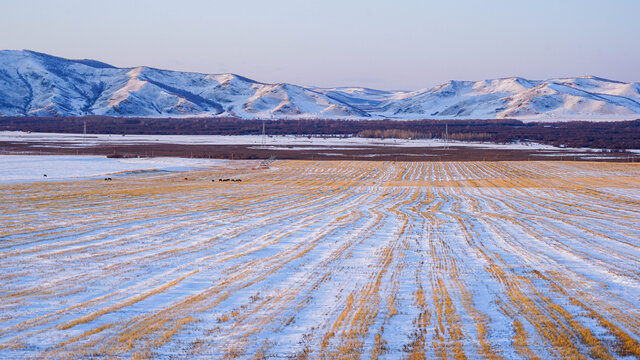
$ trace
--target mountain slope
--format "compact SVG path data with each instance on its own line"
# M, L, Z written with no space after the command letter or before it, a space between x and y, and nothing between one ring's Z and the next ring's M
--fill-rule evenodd
M330 117L369 116L365 112L312 90L289 84L264 84L233 74L212 75L161 70L146 67L126 68L116 68L100 62L88 60L69 60L29 51L0 51L0 114L7 116L100 115L123 116L178 116L182 115L235 116L248 118L277 116L281 117L322 116Z
M413 91L388 91L354 87L328 88L307 88L291 84L266 84L233 74L203 74L161 70L147 67L119 68L94 60L71 60L26 50L18 51L0 51L0 116L68 116L91 115L156 117L191 116L229 116L245 118L394 118L399 119L448 118L593 119L632 119L640 117L640 84L619 82L595 77L564 78L535 81L516 77L477 81L451 81L433 88Z
M534 81L515 77L480 81L452 81L434 88L408 92L397 92L376 99L377 103L366 110L378 117L409 119L424 118L472 118L476 119L497 118L542 119L614 119L627 118L632 119L640 117L640 83L626 83L592 77L552 79L543 81ZM357 107L357 102L349 102L350 91L343 91L341 99ZM319 91L335 98L336 89L320 90Z

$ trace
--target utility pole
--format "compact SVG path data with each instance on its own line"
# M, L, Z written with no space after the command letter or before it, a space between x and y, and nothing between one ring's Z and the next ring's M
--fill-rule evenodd
M445 138L446 148L448 151L448 124L445 124Z
M262 124L262 146L265 146L266 144L265 126L265 121L263 119Z

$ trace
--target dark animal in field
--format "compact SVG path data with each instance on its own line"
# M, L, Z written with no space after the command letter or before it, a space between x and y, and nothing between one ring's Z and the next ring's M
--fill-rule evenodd
M111 181L113 179L109 177L108 177L103 180L107 181Z
M44 173L43 177L47 177L46 173L45 175Z

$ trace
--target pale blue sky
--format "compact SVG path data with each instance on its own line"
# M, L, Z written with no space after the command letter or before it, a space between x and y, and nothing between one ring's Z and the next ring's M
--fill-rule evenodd
M29 49L72 58L92 58L123 67L143 65L176 70L212 73L232 72L265 82L289 82L303 85L334 86L356 85L386 89L414 89L433 86L451 79L468 80L514 76L536 79L566 76L594 75L625 81L640 81L640 0L468 0L430 1L334 0L312 1L275 0L266 1L146 0L72 1L23 0L1 2L0 10L0 49Z

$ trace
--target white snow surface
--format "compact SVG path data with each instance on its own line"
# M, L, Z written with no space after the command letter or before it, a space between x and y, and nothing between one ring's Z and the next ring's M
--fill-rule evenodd
M266 148L293 146L300 150L310 150L319 146L328 147L338 150L345 147L370 146L417 147L433 147L458 146L505 149L551 150L574 151L587 151L587 149L561 148L548 145L533 143L515 143L503 144L476 142L445 141L441 139L407 139L348 137L294 136L290 135L268 136L264 138L259 135L129 135L89 134L85 137L81 134L51 133L31 133L12 131L0 131L0 141L5 142L45 143L50 143L54 146L66 146L76 148L88 147L111 144L124 145L151 143L174 144L209 145L254 145Z
M153 175L141 173L107 182L79 181L0 184L0 224L0 359L171 358L208 359L265 357L271 359L306 358L361 358L400 359L413 355L417 358L520 359L590 358L596 347L601 359L635 359L640 336L636 325L640 309L640 167L636 164L597 164L560 162L348 162L277 161L270 169L231 168L183 173ZM219 176L242 177L242 183L210 182Z
M403 119L471 119L514 118L526 120L616 120L640 118L640 83L628 83L604 79L594 76L540 80L529 80L517 77L474 81L452 81L429 89L389 91L355 87L320 88L281 83L266 84L233 74L204 74L163 70L146 67L118 68L93 60L71 60L26 50L0 50L0 116L64 116L97 115L140 117L227 116L243 118L325 118L378 119L382 118Z
M91 177L114 174L132 171L147 170L182 171L198 168L209 168L221 160L201 159L169 158L145 158L113 159L102 156L76 155L0 155L0 182L32 181L37 180L54 180Z

